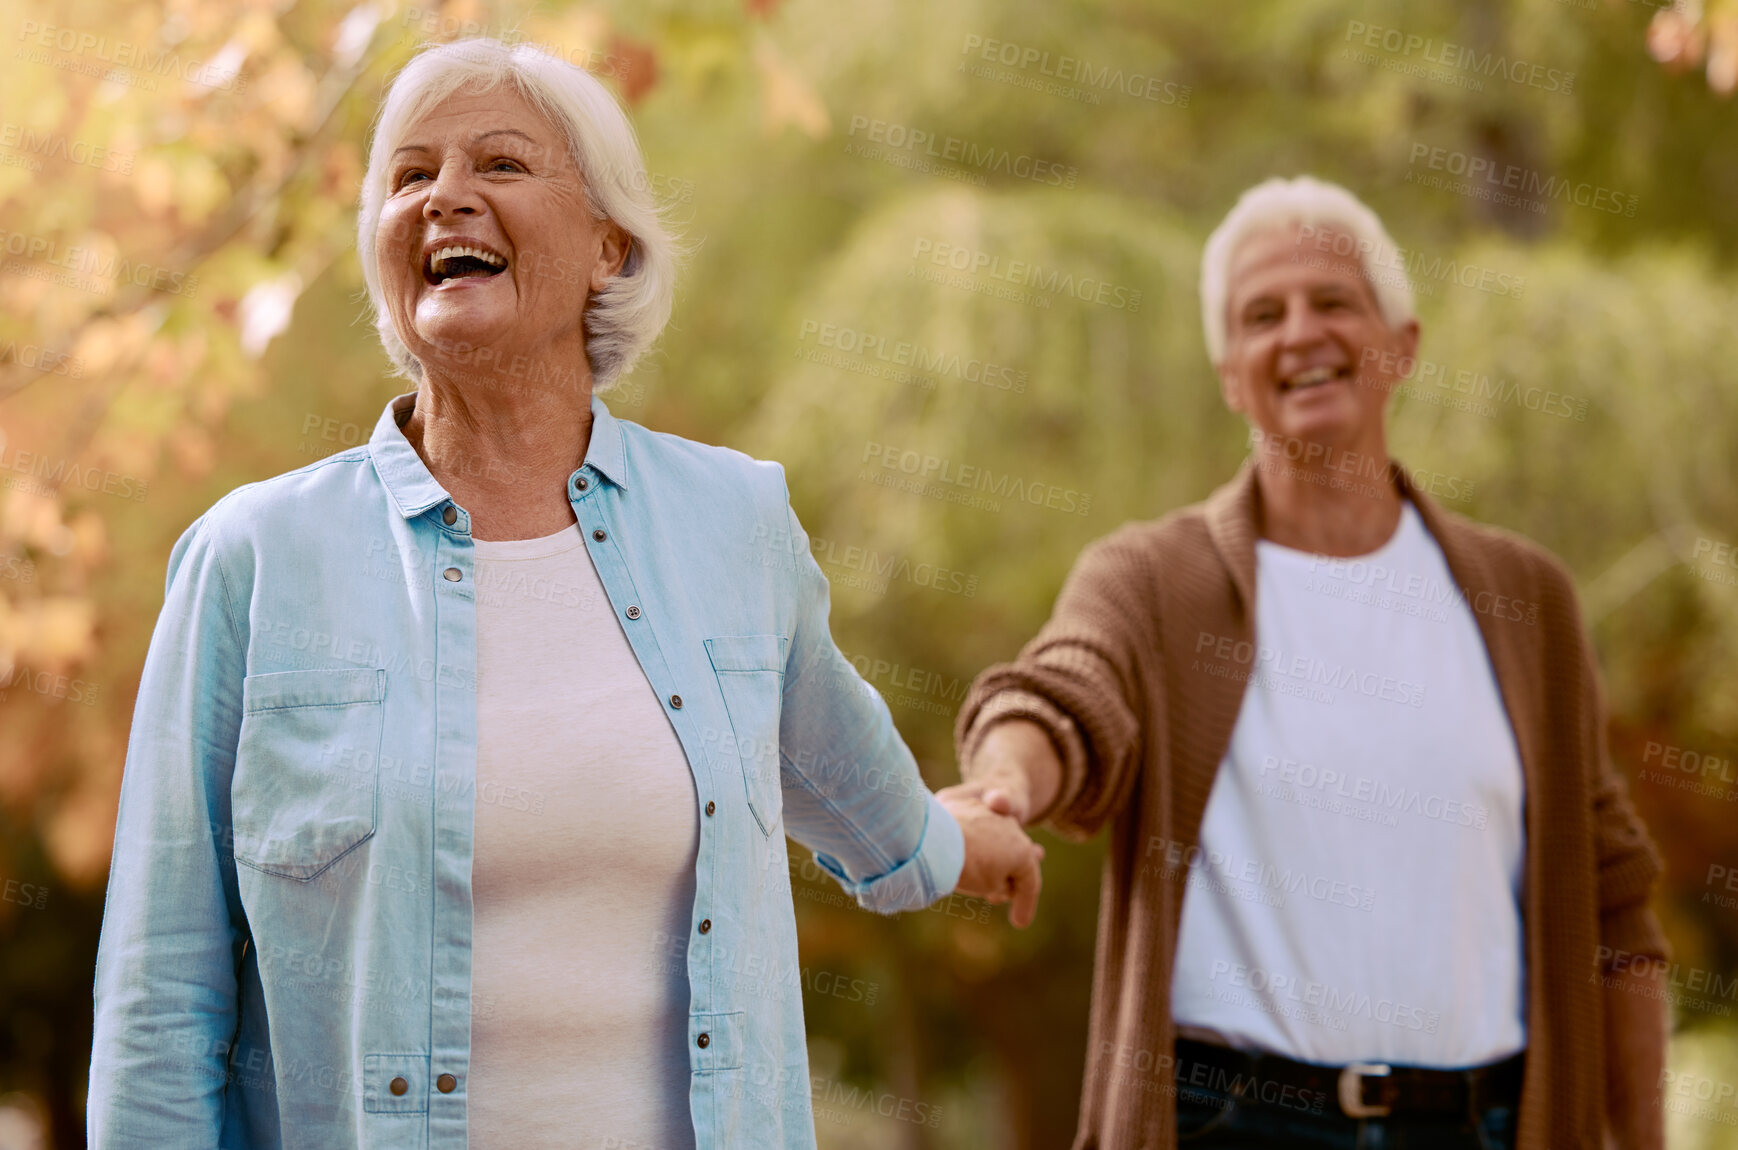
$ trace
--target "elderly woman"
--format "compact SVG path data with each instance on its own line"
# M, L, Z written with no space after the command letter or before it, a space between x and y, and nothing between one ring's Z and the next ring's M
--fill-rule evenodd
M678 1148L814 1146L786 831L869 910L917 909L955 888L1014 903L1017 923L1031 917L1039 852L1014 821L961 794L945 805L927 791L879 696L857 677L828 634L828 586L791 511L780 467L615 420L598 397L657 336L672 306L673 258L627 118L594 78L533 48L477 39L425 50L392 83L372 142L357 243L386 352L417 388L388 402L367 445L230 493L189 528L171 553L165 603L146 662L128 754L98 964L88 1126L92 1147Z
M1269 181L1247 192L1206 244L1200 278L1204 328L1227 406L1252 428L1252 461L1204 503L1119 530L1081 555L1046 625L1014 662L986 670L961 707L958 729L965 778L993 806L1080 840L1111 827L1078 1147L1119 1150L1171 1147L1599 1147L1604 1136L1634 1150L1659 1146L1664 936L1647 900L1661 864L1608 757L1596 666L1563 564L1533 543L1443 510L1428 492L1450 484L1397 466L1387 454L1387 399L1415 362L1420 330L1395 247L1376 215L1344 189L1307 178Z

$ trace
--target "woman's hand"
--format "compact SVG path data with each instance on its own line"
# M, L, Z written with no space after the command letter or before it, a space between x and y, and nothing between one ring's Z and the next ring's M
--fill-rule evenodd
M1017 928L1027 927L1034 918L1042 881L1039 864L1044 856L1043 847L1031 841L1015 817L991 809L983 800L980 786L964 784L940 790L936 796L958 821L965 839L965 863L955 890L979 897L993 903L1012 902L1009 921Z

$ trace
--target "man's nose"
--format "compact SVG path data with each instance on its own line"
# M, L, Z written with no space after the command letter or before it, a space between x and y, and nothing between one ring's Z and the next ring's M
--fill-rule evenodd
M1312 346L1324 338L1325 322L1308 300L1297 300L1287 307L1281 330L1282 346L1286 348L1300 348Z

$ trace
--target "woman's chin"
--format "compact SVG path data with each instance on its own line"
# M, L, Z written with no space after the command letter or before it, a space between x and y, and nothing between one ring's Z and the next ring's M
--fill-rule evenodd
M468 306L465 302L425 298L418 306L415 319L415 331L419 340L437 352L466 352L504 341L509 337L514 318L513 314L500 315L495 308Z

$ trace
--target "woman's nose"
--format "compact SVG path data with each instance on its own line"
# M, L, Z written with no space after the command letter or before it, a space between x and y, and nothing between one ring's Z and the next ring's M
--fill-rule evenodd
M455 162L444 165L435 176L423 209L424 218L432 221L451 215L477 214L482 208L482 203L476 192L468 170Z

